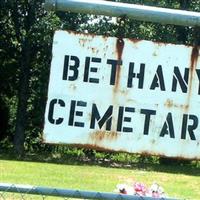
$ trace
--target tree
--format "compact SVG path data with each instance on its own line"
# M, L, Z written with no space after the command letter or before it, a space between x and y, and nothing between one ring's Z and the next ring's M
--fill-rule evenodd
M70 27L77 31L80 24L84 22L88 18L78 14L65 13L67 14L58 13L58 17L55 13L45 11L42 5L43 0L1 0L0 7L1 10L0 17L0 39L1 49L0 54L1 70L5 77L1 77L1 84L4 89L1 93L0 97L4 96L6 100L14 98L13 105L8 104L10 113L12 109L12 116L16 116L11 120L16 123L14 134L14 152L18 155L23 155L25 146L30 146L34 140L38 141L39 134L42 132L43 123L44 109L46 103L46 99L48 84L48 79L51 56L51 49L54 31L60 27ZM6 118L6 114L4 114L4 119Z
M46 57L44 54L47 53L46 49L48 50L51 44L48 37L48 41L45 41L47 30L46 32L45 27L51 32L47 33L52 35L53 30L59 25L57 17L44 11L41 0L11 0L1 0L1 17L0 28L2 33L3 40L1 45L2 51L1 62L3 62L4 72L5 72L7 67L12 67L11 71L8 76L12 76L13 82L9 83L4 82L5 85L12 84L12 89L13 95L17 96L16 126L15 130L14 141L15 151L17 155L23 155L24 149L25 133L27 120L28 116L27 117L28 102L30 95L30 84L32 76L32 72L37 66L36 64L41 56ZM48 16L53 17L56 22L51 24L46 25L44 19L48 20ZM43 32L37 32L41 29L41 25ZM45 48L43 51L39 50L45 46ZM44 53L43 55L39 55L40 52ZM8 96L8 91L4 93ZM44 63L41 67L45 67ZM42 33L44 35L41 37Z

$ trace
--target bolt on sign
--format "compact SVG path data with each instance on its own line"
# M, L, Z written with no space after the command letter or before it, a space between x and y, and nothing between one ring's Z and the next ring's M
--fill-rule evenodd
M192 159L200 159L200 70L199 47L159 43L142 40L127 39L81 34L69 31L56 31L53 44L53 58L52 60L48 94L48 98L45 115L44 138L45 142L50 143L55 143L70 144L83 147L102 150L121 151L126 152Z

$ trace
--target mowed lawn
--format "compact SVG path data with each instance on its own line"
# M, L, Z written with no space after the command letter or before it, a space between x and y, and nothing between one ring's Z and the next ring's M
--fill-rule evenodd
M185 199L200 199L200 176L199 169L195 168L190 168L189 166L177 167L174 166L164 167L158 165L156 168L140 168L134 167L133 169L129 169L105 167L85 165L76 165L58 164L35 162L14 161L4 160L0 160L0 182L18 184L27 184L37 186L44 186L61 188L108 192L113 192L117 184L122 183L131 184L135 182L142 182L149 186L154 182L156 182L162 186L169 197L173 197Z

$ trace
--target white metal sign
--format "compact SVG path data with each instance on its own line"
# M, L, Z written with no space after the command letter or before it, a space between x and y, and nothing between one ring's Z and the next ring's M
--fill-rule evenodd
M78 145L90 148L146 154L160 155L193 159L200 159L200 70L199 47L193 47L181 45L158 43L142 40L124 39L91 35L64 31L56 31L53 44L53 56L51 68L48 97L45 116L44 141L48 143L58 143Z

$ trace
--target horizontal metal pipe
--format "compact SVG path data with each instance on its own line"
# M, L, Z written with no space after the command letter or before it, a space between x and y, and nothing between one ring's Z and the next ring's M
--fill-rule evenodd
M38 187L26 185L11 184L5 183L0 183L0 193L1 195L1 191L6 192L22 193L29 194L41 195L48 196L67 197L73 198L88 199L108 200L134 200L152 200L155 198L148 197L144 197L133 195L116 194L112 193L98 192L87 191L73 190L63 189L44 187ZM165 200L176 200L178 199L168 198L159 198L158 200L160 199Z
M171 24L185 26L200 26L200 13L196 12L186 11L174 9L161 8L148 6L139 5L124 3L114 2L110 1L96 0L46 0L45 5L45 9L51 11L69 11L78 13L82 13L99 15L103 15L115 17L126 16L129 18L137 20L155 22L163 24Z

